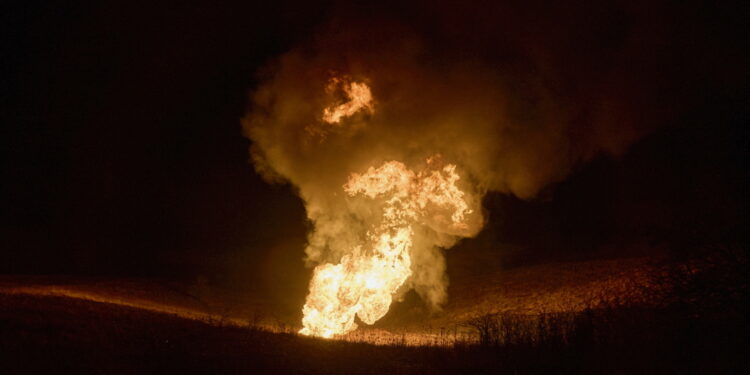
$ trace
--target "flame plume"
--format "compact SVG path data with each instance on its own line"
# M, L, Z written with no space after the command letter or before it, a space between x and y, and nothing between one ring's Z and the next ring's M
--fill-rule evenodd
M464 218L471 211L463 198L464 194L455 184L460 178L453 163L435 169L439 158L434 157L427 160L427 169L415 173L399 161L390 161L377 168L371 167L363 174L353 173L342 188L351 197L364 196L364 198L378 202L382 213L381 222L368 230L365 246L357 246L337 264L326 263L316 267L303 313L303 328L300 333L328 338L356 330L355 315L366 324L373 324L386 314L392 301L392 297L412 274L410 251L412 247L414 227L430 220L442 220L458 229L465 228ZM450 214L449 219L439 215L447 210Z
M662 77L659 43L638 43L655 28L648 22L624 30L618 21L610 31L623 36L619 46L594 47L591 54L570 55L580 43L583 29L567 29L565 22L548 30L554 33L515 34L506 32L539 14L502 7L491 9L498 17L467 17L437 6L435 22L406 24L390 17L390 10L382 14L340 15L307 42L274 59L262 73L266 79L253 91L250 108L243 120L243 131L252 142L250 152L256 171L271 183L290 183L303 202L310 227L304 252L306 265L316 268L304 309L304 333L328 337L354 329L357 316L365 323L377 320L387 311L392 299L400 299L407 290L414 290L430 308L438 309L446 302L448 281L443 250L452 247L461 238L476 236L484 224L483 195L490 191L530 200L546 187L564 180L571 171L601 154L621 156L633 142L656 128L670 111L655 107L654 93L664 92L661 78L654 87L642 77ZM442 164L438 158L420 166L425 157L438 154L451 164ZM465 32L457 37L456 30L498 30L498 34ZM497 21L507 15L507 28L497 28Z
M342 91L348 100L341 104L325 108L323 113L322 120L327 123L332 124L339 124L342 118L350 116L361 110L372 111L373 107L371 90L365 83L357 82L353 82L343 78L334 77L330 81L327 87L327 92L334 92L338 90Z

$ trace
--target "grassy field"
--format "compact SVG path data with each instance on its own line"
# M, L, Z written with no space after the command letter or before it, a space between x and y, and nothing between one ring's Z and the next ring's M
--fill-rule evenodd
M3 373L202 373L366 373L388 371L402 373L422 373L440 370L438 349L420 349L311 339L290 334L274 333L234 326L221 326L164 313L159 313L131 307L63 297L0 294L0 367Z
M571 373L741 373L747 370L743 340L727 322L674 319L675 315L661 311L630 309L600 310L566 314L547 314L539 316L499 315L476 317L472 323L481 339L478 343L455 343L449 346L378 345L306 338L291 334L268 332L248 327L224 326L131 307L64 297L0 294L0 368L4 374L29 373L94 373L111 374L180 373L343 373Z
M410 345L445 345L457 340L468 341L476 339L465 323L477 315L496 313L536 315L542 313L579 311L590 306L602 295L613 295L632 301L638 299L638 293L646 283L645 275L649 270L649 259L636 258L627 260L548 264L514 269L476 278L454 280L450 285L449 302L442 311L428 311L414 295L411 302L393 304L391 313L371 327L366 325L344 338L350 341L384 344L403 343ZM275 332L294 332L300 329L301 308L291 312L277 310L267 301L248 298L246 294L219 288L202 287L142 279L104 279L73 277L14 276L0 276L0 293L19 293L44 296L61 296L120 305L177 315L185 318L240 326L251 325Z
M144 280L103 280L38 277L0 277L0 374L57 373L145 374L154 373L343 373L436 374L440 373L579 374L750 373L748 362L748 322L743 309L703 308L704 304L649 304L642 298L648 265L640 259L626 262L575 263L515 270L499 276L498 280L468 281L451 288L463 288L444 312L423 320L423 324L398 325L392 320L382 326L359 330L340 340L322 340L295 335L298 327L268 314L253 314L259 306L250 304L245 311L229 308L227 297L204 299L171 285ZM602 299L602 294L618 297Z

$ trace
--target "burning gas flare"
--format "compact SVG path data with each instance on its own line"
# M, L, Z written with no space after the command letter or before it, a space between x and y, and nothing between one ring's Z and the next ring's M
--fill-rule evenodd
M300 333L328 338L356 330L355 315L366 324L372 324L384 316L389 309L394 294L412 274L410 253L415 227L436 221L460 230L465 228L464 218L471 212L462 192L456 184L460 178L453 164L442 165L439 157L428 158L426 168L417 172L410 170L401 162L389 161L377 168L371 167L363 174L352 173L342 188L352 198L360 196L373 202L382 213L380 222L372 224L362 245L356 247L336 264L327 263L317 266L310 284L310 290L304 309L303 328Z
M308 42L273 60L266 80L253 91L250 110L243 120L243 132L252 141L250 152L256 171L271 183L290 183L302 199L310 226L305 249L305 263L316 267L304 311L303 334L328 337L354 330L357 317L366 324L376 321L388 311L390 303L412 288L430 308L439 309L447 300L446 262L442 252L462 239L477 235L485 223L481 206L484 193L492 191L530 200L549 185L563 181L572 170L602 153L615 156L622 155L633 142L653 129L659 121L642 122L644 110L657 103L637 78L647 75L659 76L658 61L640 58L654 53L639 54L638 35L647 35L652 27L631 30L616 51L609 48L579 58L568 54L569 48L558 48L559 35L532 35L536 43L527 43L528 35L510 36L501 28L501 34L464 33L461 38L441 38L431 30L420 30L418 26L387 22L384 32L374 32L368 13L368 23L356 18L339 17ZM568 61L575 66L600 66L595 82L568 92L543 82L590 82L588 69L566 69L555 63ZM421 158L440 153L450 165L437 159L420 166ZM563 34L575 45L579 31L561 29ZM498 48L511 51L511 55L484 53ZM472 25L480 19L472 17L455 25ZM467 54L477 57L467 63ZM516 18L517 10L506 12ZM622 59L609 59L622 53Z
M373 111L373 102L370 88L365 83L349 81L349 79L334 77L330 80L326 90L330 93L334 93L339 90L342 91L347 101L338 105L333 105L324 109L322 118L324 122L331 124L338 124L343 117L350 116L361 110Z

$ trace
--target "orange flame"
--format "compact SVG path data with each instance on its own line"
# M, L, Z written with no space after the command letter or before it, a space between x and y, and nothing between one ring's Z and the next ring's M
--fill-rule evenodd
M350 254L343 256L338 264L324 264L317 266L310 284L310 291L303 309L303 328L301 334L330 338L356 329L355 316L367 324L373 324L388 312L393 296L411 275L411 265L410 250L412 246L413 226L432 220L449 220L448 224L460 229L465 228L464 217L471 212L464 198L464 193L455 185L459 178L455 165L447 164L441 168L436 166L435 157L427 160L428 169L415 173L399 161L389 161L378 168L370 167L364 174L352 173L343 188L350 197L361 195L379 204L382 211L382 220L368 231L366 245L354 247ZM450 212L450 220L439 214L446 211Z
M350 116L363 109L369 111L373 111L373 100L370 88L365 83L355 82L351 82L345 79L333 77L330 81L326 91L332 92L341 89L348 100L344 103L334 106L333 105L324 109L322 118L324 122L335 124L339 123L343 117Z

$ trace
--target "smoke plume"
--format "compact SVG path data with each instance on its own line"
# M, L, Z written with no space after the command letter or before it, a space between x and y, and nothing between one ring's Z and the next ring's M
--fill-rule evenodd
M611 15L586 27L573 26L601 10L558 17L554 10L535 15L530 9L499 9L467 15L462 9L445 8L421 14L428 21L410 22L387 16L367 16L343 12L310 40L275 59L262 73L263 83L253 92L251 109L243 121L245 135L252 140L251 157L257 171L270 181L291 183L304 201L311 227L305 252L308 265L335 264L361 244L372 225L373 207L347 195L342 188L350 176L395 160L416 171L426 169L426 160L438 156L441 163L455 165L460 178L457 182L471 211L462 230L427 222L417 228L411 250L411 275L399 292L414 288L426 302L437 308L446 301L445 261L441 252L461 238L475 236L483 226L482 195L491 190L529 199L550 184L563 180L575 167L601 153L619 155L654 123L641 121L641 113L654 113L654 105L642 82L653 73L654 62L640 57L660 48L643 37L651 31L629 22L628 16ZM332 107L347 101L347 89L346 82L368 85L373 103L359 111L352 109L334 122L322 121ZM545 29L533 29L537 18L544 18Z

